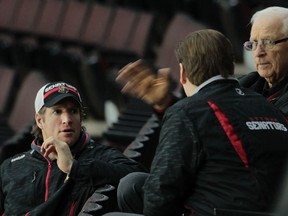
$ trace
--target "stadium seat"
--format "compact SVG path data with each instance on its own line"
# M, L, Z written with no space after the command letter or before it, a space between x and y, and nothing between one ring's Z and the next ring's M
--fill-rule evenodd
M33 139L33 137L30 132L34 121L34 117L35 113L34 108L34 101L37 91L47 82L42 73L38 71L31 71L23 81L20 87L17 91L17 94L15 100L8 116L1 122L0 129L0 161L2 161L8 157L20 152L21 152L30 148L30 144Z

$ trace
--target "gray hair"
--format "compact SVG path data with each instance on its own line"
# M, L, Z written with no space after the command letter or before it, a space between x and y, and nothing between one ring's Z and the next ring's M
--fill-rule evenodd
M257 19L264 17L269 17L278 18L282 20L282 33L286 35L288 34L288 9L283 7L273 6L272 6L256 12L252 17L250 21L251 24L253 25L253 24L256 20Z

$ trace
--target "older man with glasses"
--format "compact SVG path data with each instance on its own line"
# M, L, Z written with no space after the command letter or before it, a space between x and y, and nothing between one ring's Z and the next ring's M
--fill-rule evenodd
M245 49L252 52L257 72L253 72L240 79L240 83L244 86L248 87L259 93L263 94L266 98L283 112L288 117L288 9L280 7L270 7L257 12L252 16L251 21L252 25L250 35L250 40L244 43ZM283 188L282 194L279 198L279 204L276 210L279 216L286 216L288 212L287 202L288 198L288 185L286 184ZM288 174L284 182L288 182Z
M277 107L287 116L288 114L288 46L288 9L281 7L269 7L257 12L252 16L251 20L252 28L251 26L250 40L244 43L245 50L252 51L257 72L252 72L240 79L240 83L244 86L249 88L263 95L272 103Z

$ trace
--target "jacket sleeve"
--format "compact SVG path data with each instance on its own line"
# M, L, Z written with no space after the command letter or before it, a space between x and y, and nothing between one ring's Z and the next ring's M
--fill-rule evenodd
M180 109L173 108L168 109L164 117L159 142L151 168L151 172L144 186L144 216L157 216L161 215L170 216L174 216L181 215L181 210L183 210L185 198L191 193L194 179L198 164L198 160L199 142L194 128L192 123L186 115L184 111Z
M125 156L118 150L111 147L100 144L96 144L89 154L90 156L85 155L74 161L72 167L69 178L74 179L77 181L82 181L89 182L93 185L96 186L109 183L118 183L121 178L128 174L132 172L139 171L146 171L144 167L140 164L135 161L130 159Z

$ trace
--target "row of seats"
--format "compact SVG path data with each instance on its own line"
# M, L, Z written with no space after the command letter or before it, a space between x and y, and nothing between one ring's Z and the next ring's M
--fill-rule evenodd
M119 88L114 82L115 75L111 70L116 62L118 67L143 56L147 41L152 34L150 31L155 17L150 13L129 9L96 4L90 4L77 1L41 0L14 0L8 1L0 0L0 31L2 35L2 46L0 46L0 61L10 64L22 70L20 76L25 76L25 67L28 72L32 66L44 71L49 80L63 80L72 84L79 88L84 97L84 101L95 116L104 119L104 103L107 98L111 98L120 105L123 99L119 93ZM174 46L178 40L189 32L206 27L193 19L188 14L176 13L164 34L162 43L157 48L157 56L153 64L157 67L172 67L172 75L178 83L178 65L174 56ZM94 47L87 57L83 52L87 46ZM127 57L127 53L134 53L133 57ZM7 18L1 20L1 14ZM41 43L44 38L46 43ZM3 35L8 36L9 40Z
M106 49L130 51L139 55L143 55L146 40L153 17L152 13L125 8L116 7L92 3L85 3L77 1L41 0L9 0L11 1L0 0L0 27L2 31L13 34L13 36L24 36L35 37L38 39L50 39L64 42L79 43L82 45L89 45Z
M117 102L122 99L117 93L118 89L108 79L110 73L110 69L115 66L121 67L129 62L145 55L145 52L150 35L150 30L153 23L154 14L143 11L91 2L48 0L12 0L10 1L0 0L0 63L17 68L19 79L23 78L32 69L42 70L50 81L59 80L63 80L70 83L79 88L82 93L84 102L90 108L89 113L94 117L100 119L104 119L104 103L106 98L110 97Z

